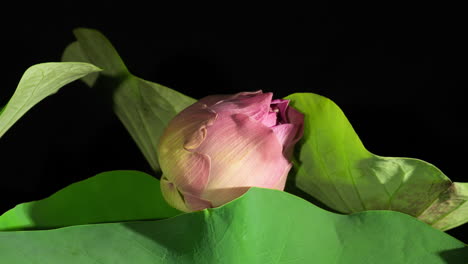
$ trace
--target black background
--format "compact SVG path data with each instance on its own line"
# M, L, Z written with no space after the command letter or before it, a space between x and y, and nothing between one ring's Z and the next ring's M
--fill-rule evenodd
M1 41L2 61L0 105L6 104L26 68L37 63L60 60L63 49L75 39L71 31L78 26L98 29L110 39L132 73L142 78L162 84L196 98L215 93L232 93L249 90L273 91L278 98L296 92L313 92L329 97L341 107L370 152L385 156L415 157L433 163L454 181L467 181L465 152L467 148L465 118L462 112L465 96L463 90L466 86L466 24L458 6L333 4L321 2L308 7L280 7L273 11L270 6L261 9L211 6L202 12L183 5L175 9L131 4L115 5L99 10L94 6L86 6L79 11L72 5L55 7L54 12L24 12L18 8L3 8ZM19 203L43 198L72 183L104 171L123 169L150 171L142 155L115 116L104 108L83 83L74 82L33 108L0 139L0 213ZM452 235L468 243L467 225L448 231Z

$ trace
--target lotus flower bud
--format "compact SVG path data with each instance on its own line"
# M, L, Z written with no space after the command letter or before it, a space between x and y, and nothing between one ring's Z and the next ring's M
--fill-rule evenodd
M242 195L251 187L259 187L283 190L288 173L292 165L290 161L294 144L301 138L303 129L303 115L288 105L289 101L280 99L272 100L273 93L244 92L233 95L216 95L205 97L182 111L169 123L160 140L159 147L159 160L163 175L161 179L161 191L168 203L180 210L187 212L220 206Z

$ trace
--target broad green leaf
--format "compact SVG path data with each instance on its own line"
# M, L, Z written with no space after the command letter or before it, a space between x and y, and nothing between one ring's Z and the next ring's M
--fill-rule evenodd
M77 41L75 41L68 45L65 50L64 54L62 56L62 61L69 62L74 61L89 62L89 60L86 56L82 51ZM99 72L95 72L97 73L92 73L85 76L80 79L88 85L88 86L92 87L96 81L99 75Z
M100 32L90 29L81 28L74 31L77 41L69 45L64 52L62 61L83 61L92 63L104 69L98 76L88 76L82 80L90 86L102 90L105 96L104 100L111 100L115 112L133 138L154 171L158 171L157 145L160 137L166 125L177 113L196 101L196 100L164 86L141 79L129 73L125 65L112 45Z
M75 30L73 32L79 43L79 46L83 55L87 58L95 65L100 65L103 69L102 74L115 77L121 75L130 75L124 63L117 52L113 47L109 40L104 36L97 31L89 29L81 28Z
M19 119L31 108L46 97L57 92L63 86L90 73L101 70L95 66L88 63L80 63L62 62L60 63L43 63L32 66L26 70L21 79L15 92L8 103L0 113L0 137Z
M467 249L463 243L448 235L408 215L390 211L371 211L348 215L334 214L319 208L293 195L275 190L252 188L245 195L222 207L184 214L165 220L75 226L52 230L11 232L0 232L0 263L46 263L50 264L97 263L105 264L128 263L179 263L201 264L212 263L236 264L243 263L276 263L280 264L327 263L348 264L377 263L381 264L390 263L465 263L468 256Z
M151 176L142 172L134 171L112 171L99 174L95 176L73 184L42 200L20 204L0 216L0 230L42 229L54 228L75 225L95 223L128 221L133 220L158 219L171 217L180 213L168 205L162 197L158 180Z
M330 100L319 95L304 93L299 93L286 97L291 100L291 105L305 114L304 136L299 145L296 157L295 168L295 182L298 187L314 197L327 206L339 212L352 213L367 210L391 210L403 212L416 217L441 230L447 230L468 222L468 183L452 183L438 168L424 161L410 158L393 158L377 156L367 151L340 108Z

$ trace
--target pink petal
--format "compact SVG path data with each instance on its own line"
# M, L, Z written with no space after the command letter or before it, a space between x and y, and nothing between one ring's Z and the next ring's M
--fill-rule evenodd
M191 112L185 116L186 125L184 133L185 135L184 145L183 147L188 150L192 150L197 148L205 139L207 135L207 127L212 125L214 121L218 118L216 113L210 110L205 108L206 109L201 109L195 110Z
M252 187L232 187L228 188L219 188L207 190L204 194L204 197L210 197L214 202L212 203L212 207L217 207L225 204L241 196L251 188Z
M221 101L226 100L227 100L233 97L233 95L225 95L222 94L218 95L213 95L207 96L199 100L196 104L203 105L207 105L205 106L210 107L215 104Z
M277 123L277 112L274 112L270 111L263 120L262 123L267 127L272 127L276 125Z
M180 210L187 212L195 210L201 210L200 206L204 204L208 206L204 208L212 207L200 200L195 199L196 197L200 197L207 185L210 175L211 160L209 156L196 152L192 152L184 151L178 159L174 158L177 161L171 166L164 167L164 175L161 180L161 189L166 200L170 202L172 206Z
M271 106L272 108L276 108L278 111L278 118L281 124L285 123L289 123L289 121L286 112L288 108L289 102L289 100L280 99L276 99L271 102Z
M275 185L271 188L273 189L282 190L284 190L287 178L288 175L290 170L292 167L292 163L290 163L288 167L285 167L285 169L282 174L282 175Z
M187 192L181 191L177 188L175 184L167 180L167 179L164 175L161 179L160 184L162 193L166 201L170 201L171 205L181 211L188 212L196 211L198 210L202 210L206 208L211 208L214 206L210 202L203 199L198 196L195 196Z
M292 152L294 145L295 144L300 140L303 135L304 118L304 114L301 113L295 109L291 107L289 107L286 112L287 117L290 123L291 124L295 125L296 129L296 130L293 137L289 143L285 145L285 152L289 157L292 153Z
M206 96L195 103L196 104L201 105L205 105L208 107L210 107L222 101L227 101L235 99L240 100L238 99L246 98L254 96L258 94L262 94L262 90L257 90L259 91L249 92L242 92L235 94L223 94Z
M185 202L186 205L189 210L189 212L201 210L208 208L212 208L213 207L212 203L199 197L200 196L195 196L189 193L184 193L183 191L182 195L183 194Z
M281 124L283 125L278 125L271 128L276 136L278 140L283 147L285 146L289 146L294 138L297 132L297 126L293 124Z
M207 200L211 201L214 205L218 204L219 200L226 200L217 194L217 190L224 189L228 190L235 188L256 186L258 187L271 188L277 185L279 180L283 175L285 168L290 167L289 163L283 155L283 147L271 129L243 114L235 114L231 116L220 115L214 124L208 128L208 135L204 142L200 145L197 151L209 155L212 161L210 179L202 197ZM252 172L257 173L252 176Z
M181 211L187 212L191 211L190 210L185 203L184 199L180 192L177 188L173 183L169 181L163 175L160 182L160 186L162 194L166 201L168 201L171 205L172 206Z
M232 98L220 101L209 108L216 112L220 114L243 114L248 116L253 119L258 121L262 121L266 116L269 113L271 100L272 100L273 93L263 93L259 92L251 93L241 93L233 96Z
M196 152L189 152L181 158L181 164L175 165L178 168L173 168L171 172L171 176L173 176L172 182L184 193L189 193L193 195L200 195L206 187L210 177L211 163L211 158L207 155Z

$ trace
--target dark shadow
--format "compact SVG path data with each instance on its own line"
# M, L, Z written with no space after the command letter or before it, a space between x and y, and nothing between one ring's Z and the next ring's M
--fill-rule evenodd
M335 213L340 214L344 214L329 207L320 201L309 194L305 192L298 187L296 185L295 180L288 180L284 191L299 197L321 208L322 209ZM294 177L289 176L292 178Z
M442 259L448 264L468 264L468 246L464 246L466 247L455 249L454 249L443 251L439 253Z
M95 96L96 100L100 102L106 112L108 111L113 114L114 103L113 100L114 93L119 89L121 85L126 79L129 75L122 74L115 76L110 76L105 74L100 74L94 83L91 88Z
M446 231L445 232L450 235L465 243L467 243L468 241L468 224L464 224Z

